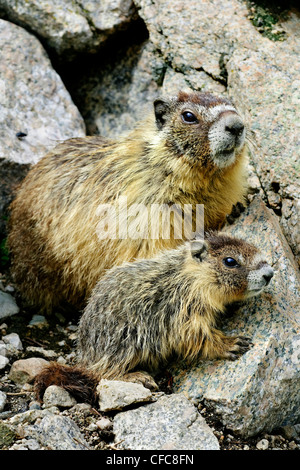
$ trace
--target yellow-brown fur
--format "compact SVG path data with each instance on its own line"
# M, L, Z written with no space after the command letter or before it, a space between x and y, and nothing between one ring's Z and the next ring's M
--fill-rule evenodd
M188 242L173 250L165 250L153 258L123 264L108 271L95 287L79 323L76 357L78 365L86 374L90 373L94 383L102 378L110 379L135 380L139 369L152 373L165 366L172 358L183 359L190 363L199 358L210 359L225 359L234 360L249 349L251 340L242 336L227 336L217 328L217 321L227 305L235 301L240 301L258 293L267 285L273 275L273 271L259 254L256 248L242 240L215 233L208 236L205 243L200 240ZM51 383L71 385L72 381L72 369L63 368L60 377L59 366L53 364L38 377L38 393L40 398L45 387ZM228 260L237 264L232 266L227 265Z
M59 145L34 166L25 179L11 208L9 243L12 256L12 272L23 296L30 304L37 305L49 312L58 305L69 304L81 308L98 280L108 268L138 258L151 257L163 248L174 248L183 241L174 239L115 239L99 240L96 229L100 218L97 212L99 204L117 202L120 196L126 196L128 205L140 202L149 208L153 204L204 204L205 216L205 229L219 229L235 203L243 200L246 190L246 150L244 146L236 152L235 161L226 168L218 168L210 157L207 138L202 138L201 145L196 141L197 134L181 129L177 109L187 103L190 109L197 100L209 108L213 104L224 103L223 99L195 93L191 95L180 94L178 100L173 100L167 123L160 131L152 116L130 133L116 142L97 137L71 139ZM176 139L189 150L182 152L173 145ZM208 132L208 124L203 123L203 131Z

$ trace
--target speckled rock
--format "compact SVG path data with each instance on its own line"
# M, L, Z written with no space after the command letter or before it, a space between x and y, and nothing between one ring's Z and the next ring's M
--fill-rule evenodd
M0 319L1 321L8 317L15 315L19 312L19 308L13 296L8 293L7 293L0 291Z
M33 381L36 376L49 362L41 358L30 358L28 359L22 359L18 360L13 363L9 373L9 379L16 383L21 384L29 383Z
M60 415L48 414L39 422L27 429L27 432L42 445L51 450L89 450L90 448L75 422L68 417Z
M141 38L139 43L122 48L117 52L113 58L109 57L93 64L85 70L79 72L75 78L71 77L68 84L85 120L88 134L99 134L107 137L114 138L131 129L153 109L153 101L157 96L158 86L156 82L159 78L160 61L153 53L151 46L144 42L144 38Z
M295 22L298 26L298 30L287 36L286 40L280 43L268 41L266 45L256 50L241 48L235 52L228 63L228 82L230 93L240 105L242 111L250 117L251 128L255 133L255 137L258 147L256 151L252 152L252 160L267 198L269 206L280 216L280 222L289 243L300 264L300 180L299 147L300 141L299 134L299 107L300 101L299 84L300 68L299 59L300 37L300 18L292 15L286 25Z
M79 52L94 52L106 41L108 37L119 29L124 27L137 15L132 0L104 0L100 2L96 0L80 0L76 1L68 0L0 0L0 12L10 20L33 32L60 55L68 55L70 59Z
M7 446L11 445L14 441L17 435L17 434L10 426L5 423L1 421L0 422L0 448L4 446L6 447Z
M6 357L2 355L0 355L0 370L4 369L9 363L9 359Z
M151 391L140 384L115 380L110 380L102 379L97 387L97 393L99 397L99 407L100 411L105 412L113 410L119 410L131 404L143 402L151 400L152 395Z
M262 431L269 431L281 425L294 424L300 421L300 289L299 274L292 253L280 228L277 218L270 209L266 208L263 202L257 197L238 221L227 229L232 235L246 239L259 247L275 270L275 275L267 289L259 297L251 299L242 305L236 313L224 321L224 330L228 335L241 334L251 337L254 344L250 350L236 361L202 361L191 369L175 367L174 374L175 391L184 393L196 403L202 400L216 413L227 427L247 437Z
M5 406L7 400L7 396L4 392L0 391L0 412L2 412Z
M14 349L20 351L24 350L23 349L23 346L19 336L17 333L10 333L10 334L2 336L2 340L5 344L10 346Z
M60 408L69 408L75 405L77 402L68 392L68 391L56 385L52 385L47 387L43 396L43 402L45 407L49 407L56 406Z
M113 423L113 431L115 435L115 442L119 442L118 447L122 449L141 450L219 450L219 446L218 441L204 419L184 395L180 394L173 394L159 398L157 402L146 405L133 410L118 413L115 417Z
M0 19L0 157L19 163L35 163L45 154L47 150L55 146L57 142L72 137L85 135L85 128L83 120L65 88L62 81L53 68L43 48L37 39L20 27Z

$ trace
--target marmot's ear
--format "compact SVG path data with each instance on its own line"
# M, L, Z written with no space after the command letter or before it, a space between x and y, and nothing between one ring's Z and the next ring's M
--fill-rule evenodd
M208 248L206 243L205 241L200 239L195 239L197 240L192 240L190 243L191 255L199 261L203 261L205 258L206 257Z
M166 116L169 111L170 107L170 105L168 101L162 99L158 99L154 101L154 109L157 127L160 131L162 129L166 121Z

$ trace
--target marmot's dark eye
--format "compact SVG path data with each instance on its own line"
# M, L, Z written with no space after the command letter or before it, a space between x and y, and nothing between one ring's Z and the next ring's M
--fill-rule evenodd
M198 120L195 115L191 112L190 111L186 111L182 113L182 118L184 122L189 123L197 123L198 121Z
M239 265L239 263L234 259L230 257L226 257L228 258L224 258L223 261L224 265L231 268L238 267Z

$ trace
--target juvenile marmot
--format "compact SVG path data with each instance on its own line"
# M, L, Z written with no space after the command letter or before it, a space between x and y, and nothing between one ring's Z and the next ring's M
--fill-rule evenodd
M105 270L126 261L151 257L162 248L174 248L183 242L173 236L174 226L169 238L152 238L147 231L148 217L139 216L141 238L118 236L114 238L99 239L99 204L116 204L125 197L129 208L134 204L143 204L147 210L157 204L161 206L178 206L204 204L205 229L219 230L235 204L242 200L246 192L246 157L244 125L232 103L225 98L216 97L208 93L186 93L180 92L177 97L154 102L154 115L141 123L138 127L118 141L111 141L98 137L74 138L59 145L32 168L25 179L11 208L10 231L8 240L12 258L12 271L15 281L24 297L31 304L50 312L55 307L64 303L81 308L96 283ZM118 206L117 219L124 225L127 212ZM183 221L175 215L171 219L171 226Z
M71 392L80 396L80 392L88 393L101 378L134 380L135 371L139 369L154 371L175 356L190 361L200 357L210 359L235 359L249 349L250 339L242 336L227 336L216 327L219 314L224 312L226 305L236 301L241 301L260 293L273 277L273 270L267 263L254 246L244 241L223 234L211 233L205 242L198 240L187 242L174 250L165 250L152 259L144 259L112 268L96 285L79 323L77 350L77 361L81 369L54 364L45 369L37 379L36 388L40 400L46 387L52 384L64 386Z

